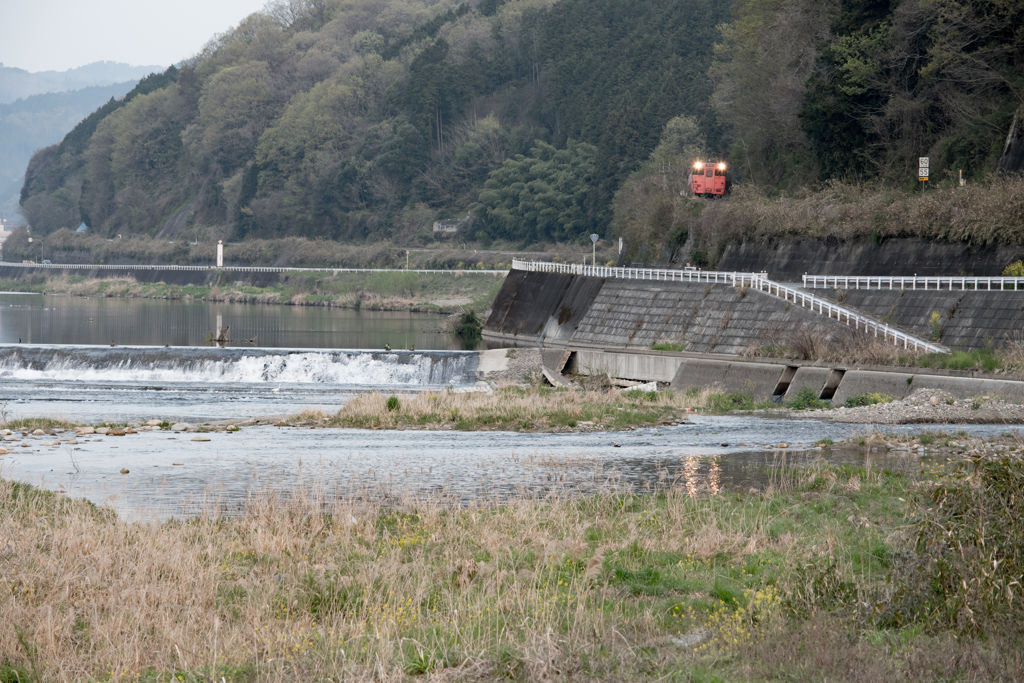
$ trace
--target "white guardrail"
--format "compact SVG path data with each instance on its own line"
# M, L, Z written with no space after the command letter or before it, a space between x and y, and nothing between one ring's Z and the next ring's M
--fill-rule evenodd
M803 285L808 288L842 289L933 290L952 290L1011 291L1024 290L1024 278L1016 277L922 276L891 277L887 276L839 276L803 275Z
M513 259L512 269L539 272L551 272L602 277L681 282L703 282L725 284L736 284L738 277L748 277L754 274L717 271L704 271L696 269L659 269L598 266L569 263L563 263L524 261ZM759 276L767 278L767 273L760 273Z
M512 269L537 272L550 272L583 275L598 277L649 280L675 282L705 282L752 288L767 294L799 305L865 332L884 339L904 348L939 353L949 353L946 348L911 335L852 310L795 288L772 281L763 273L734 272L591 266L579 264L521 261L513 260Z
M104 265L82 264L52 264L10 263L0 261L0 267L15 267L55 269L151 270L194 271L215 271L220 270L236 272L323 272L332 273L355 272L400 272L454 274L507 274L507 270L488 270L466 269L460 270L438 269L394 269L372 268L332 268L328 267L318 268L284 267L214 266L147 265Z

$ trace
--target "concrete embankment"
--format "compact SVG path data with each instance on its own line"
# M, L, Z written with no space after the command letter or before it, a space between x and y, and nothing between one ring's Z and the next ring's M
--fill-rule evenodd
M494 303L483 333L485 338L526 345L602 348L649 349L656 343L678 344L694 352L740 354L752 346L787 343L794 336L813 335L824 340L851 333L848 326L759 291L719 284L631 280L515 270L510 273Z
M714 387L726 392L746 393L760 399L790 400L803 390L840 405L850 398L876 392L899 400L918 387L943 389L959 399L992 394L1010 401L1024 401L1024 383L979 373L910 368L845 365L824 366L814 362L763 359L753 362L737 357L749 347L787 343L802 334L823 336L856 334L846 325L754 290L749 291L727 285L610 279L564 274L512 271L498 296L484 330L484 337L527 346L555 347L542 352L546 377L557 385L562 374L604 375L623 380L667 383L681 391ZM970 301L999 325L1013 319L1003 307L1024 305L1024 292L1019 293L1020 304L1014 298L998 299L1012 293L946 292L941 297L980 296L978 302ZM906 320L919 328L935 303L922 296L922 302ZM987 329L981 315L963 316L963 339L970 329ZM651 351L650 346L659 342L685 344L685 353ZM901 293L864 292L880 301ZM869 306L869 312L886 313L880 305ZM919 293L940 298L939 292Z
M810 389L816 397L842 406L850 398L876 393L894 399L902 399L916 389L942 390L959 399L990 396L1016 403L1024 402L1024 382L1000 379L996 374L877 366L825 365L781 359L762 359L751 361L720 355L585 349L569 350L562 366L549 368L566 374L597 375L606 374L611 378L641 382L655 381L669 384L675 390L715 388L722 392L749 394L756 399L793 400L803 389Z
M728 246L716 269L724 271L767 272L772 279L783 282L799 282L803 274L876 276L900 275L943 276L964 273L977 276L999 276L1008 264L1024 258L1024 246L988 245L970 245L959 243L942 243L910 238L885 240L880 243L867 241L843 242L832 240L800 239L771 244L752 242Z
M932 313L939 314L940 342L950 348L966 350L985 347L990 344L999 346L1024 329L1024 291L946 290L868 290L848 289L839 297L835 291L817 290L818 295L843 299L842 305L851 307L929 339L932 334Z

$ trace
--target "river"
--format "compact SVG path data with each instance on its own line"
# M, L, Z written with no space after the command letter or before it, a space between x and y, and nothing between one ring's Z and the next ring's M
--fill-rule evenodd
M43 446L54 438L27 436L5 445L11 453L0 457L0 475L110 505L126 516L182 516L209 505L226 514L239 510L252 491L267 487L287 491L298 484L315 484L332 497L368 491L448 495L464 503L527 493L539 495L555 489L577 493L612 485L644 488L675 482L692 490L712 493L766 480L779 464L804 465L819 459L890 468L917 467L916 458L859 450L818 451L810 448L818 439L840 440L869 433L873 426L739 416L699 416L682 425L616 433L542 434L501 432L407 431L247 427L236 433L212 433L208 442L194 442L191 435L151 431L125 437L87 437L72 445ZM476 353L452 349L452 340L434 332L442 317L276 306L0 295L0 412L4 418L48 416L92 423L140 423L155 418L193 423L313 410L335 411L359 391L392 393L467 387L475 383ZM258 345L201 346L219 316L232 328L257 337ZM923 429L967 430L979 434L999 434L1006 426L918 425L885 431L914 433ZM792 446L783 453L762 448L783 441ZM417 350L397 350L408 340Z
M202 346L223 327L229 326L230 345L244 348L381 349L388 345L396 349L466 349L459 339L440 332L444 317L429 313L357 310L323 307L208 302L192 300L130 299L10 293L0 293L0 344L22 344L95 345ZM469 348L484 348L483 342L477 342Z

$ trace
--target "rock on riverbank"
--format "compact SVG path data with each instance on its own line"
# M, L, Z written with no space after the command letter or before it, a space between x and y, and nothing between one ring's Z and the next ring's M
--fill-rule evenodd
M952 423L965 424L1024 424L1024 405L1008 403L997 397L986 395L965 399L957 399L946 391L929 389L918 389L902 400L854 408L841 407L837 409L808 411L803 414L810 418L842 423L895 424Z

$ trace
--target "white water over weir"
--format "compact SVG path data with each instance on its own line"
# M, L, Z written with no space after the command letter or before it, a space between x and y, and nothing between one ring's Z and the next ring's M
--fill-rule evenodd
M253 349L188 347L129 347L18 345L0 348L0 382L13 380L102 383L163 384L170 383L208 384L239 383L260 384L340 385L368 387L432 387L473 385L479 357L475 352L441 351L398 351Z

